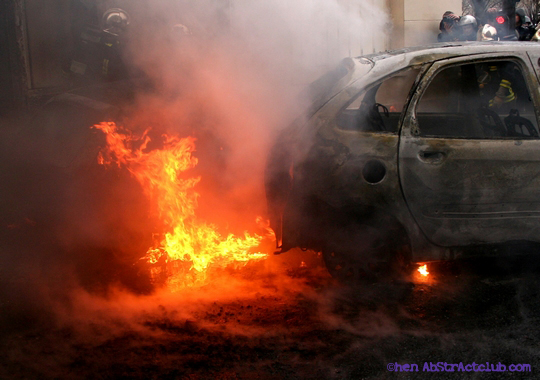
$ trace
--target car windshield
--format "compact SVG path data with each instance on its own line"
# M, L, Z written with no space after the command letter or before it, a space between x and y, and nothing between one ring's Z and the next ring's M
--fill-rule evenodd
M364 76L371 70L374 65L373 61L365 58L359 58L360 65L356 65L352 59L346 58L335 68L329 71L313 82L308 87L301 96L306 99L310 99L310 114L321 108L324 104L345 87L346 83L339 83L354 67L356 78Z

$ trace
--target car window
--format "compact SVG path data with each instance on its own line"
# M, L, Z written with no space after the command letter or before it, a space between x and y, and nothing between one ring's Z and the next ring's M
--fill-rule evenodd
M514 61L493 61L447 67L437 73L422 96L416 108L416 116L421 136L456 138L485 139L496 138L500 139L531 138L539 138L538 127L533 104L521 69Z
M344 87L344 83L340 85L340 81L350 73L354 64L351 58L344 58L336 68L327 72L309 85L300 95L301 99L308 99L311 103L309 114L319 109L332 97ZM356 65L354 70L355 76L360 77L366 75L373 67L373 63L370 59L359 58L360 65Z
M396 73L372 87L358 94L350 104L338 115L337 122L338 127L342 129L375 132L389 132L396 133L399 128L399 121L409 93L414 82L420 70L413 67Z

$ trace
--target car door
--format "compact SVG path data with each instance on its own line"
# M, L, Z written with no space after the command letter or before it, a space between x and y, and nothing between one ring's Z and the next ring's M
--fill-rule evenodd
M399 160L399 176L404 196L410 211L421 229L432 243L444 246L458 246L480 243L496 243L512 240L527 240L540 241L540 142L535 107L538 103L538 93L531 90L531 67L526 55L517 56L475 56L474 60L464 57L436 62L426 73L409 105L400 137Z

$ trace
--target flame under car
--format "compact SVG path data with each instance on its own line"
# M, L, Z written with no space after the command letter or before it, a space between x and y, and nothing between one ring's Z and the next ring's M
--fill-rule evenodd
M269 157L266 170L266 192L272 227L275 231L278 251L283 252L296 247L321 251L330 272L339 278L379 278L393 273L405 263L454 259L464 255L490 252L493 248L521 242L540 243L540 140L538 129L540 102L540 46L531 43L456 43L434 45L345 59L340 66L311 85L312 105L305 117L284 130L278 137Z

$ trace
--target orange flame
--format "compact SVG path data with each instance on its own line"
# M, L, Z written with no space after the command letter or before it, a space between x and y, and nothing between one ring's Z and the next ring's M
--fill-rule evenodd
M418 269L418 272L423 276L428 276L429 274L428 270L427 269L427 264L426 264L422 266L421 265Z
M184 273L183 278L169 278L169 284L186 286L205 283L208 269L212 267L225 267L230 265L266 258L266 253L252 252L260 243L263 237L245 232L243 237L238 237L231 234L225 237L221 236L216 226L199 221L195 214L198 203L199 194L193 189L202 178L185 178L185 172L195 167L198 161L192 154L195 150L195 137L180 138L164 135L163 149L147 150L150 139L147 129L139 138L134 136L110 122L103 122L93 127L105 132L107 145L101 152L97 161L106 165L115 164L128 170L141 185L146 196L150 199L152 207L168 231L164 233L155 234L155 247L150 248L142 259L154 264L159 262L174 263L173 267L187 267L180 262L187 263L188 276ZM262 225L262 218L256 221Z

